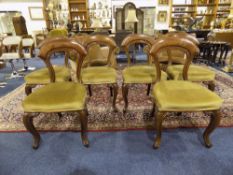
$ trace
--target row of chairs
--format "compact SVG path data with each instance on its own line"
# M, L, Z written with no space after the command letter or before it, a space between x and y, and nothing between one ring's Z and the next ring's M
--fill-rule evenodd
M113 89L113 109L116 110L116 100L118 89L116 71L111 65L111 58L118 50L115 42L111 37L95 35L97 36L78 36L71 38L54 38L46 40L41 44L39 57L44 61L47 67L36 71L30 74L43 70L43 79L46 79L46 83L39 82L40 78L34 78L35 83L29 83L30 73L25 77L26 83L26 89L27 96L23 102L23 106L25 113L23 120L24 124L27 129L33 136L33 148L38 148L40 141L40 136L33 124L33 118L35 113L45 112L46 113L54 112L61 115L61 112L78 112L80 118L81 128L81 135L84 146L88 146L89 144L86 133L87 129L86 89L84 85L101 84L109 84ZM135 84L139 83L148 84L149 89L152 84L153 88L154 107L152 113L156 112L156 122L157 136L153 147L157 149L160 145L162 126L162 121L165 115L169 112L211 111L215 114L211 119L210 123L203 135L206 147L211 147L211 143L209 139L209 134L218 126L220 119L220 108L223 101L218 95L199 84L190 81L200 81L200 70L204 70L202 76L206 77L205 73L213 73L203 68L191 64L192 60L199 52L198 46L189 35L181 34L170 35L157 39L144 35L130 35L126 37L122 43L122 46L125 50L130 64L128 49L132 44L145 44L148 57L148 65L143 65L127 66L123 71L123 81L122 90L125 103L125 113L127 110L128 102L127 97L129 84ZM68 68L64 66L60 67L52 65L50 60L51 54L60 51L66 52L65 58L73 56L76 63L76 72L77 82L68 81L70 79L64 79L64 72L60 70ZM104 66L97 66L89 60L87 66L83 68L83 64L87 59L91 47L97 44L108 46L108 56ZM171 62L175 56L183 59L183 65L173 65L179 67L172 67ZM168 63L167 73L161 70L161 63L166 58ZM37 89L32 92L32 87L39 84L47 84ZM168 76L174 80L165 81ZM201 81L207 81L202 79Z
M17 36L7 36L1 41L0 48L2 53L0 59L3 62L9 62L11 66L12 72L10 77L8 78L10 79L18 77L20 77L20 74L17 72L22 72L30 70L35 70L35 68L33 67L29 67L27 63L27 60L33 58L34 56L34 41L32 37L30 36L23 36L25 37ZM22 69L18 70L16 68L14 62L14 60L23 60L24 67Z

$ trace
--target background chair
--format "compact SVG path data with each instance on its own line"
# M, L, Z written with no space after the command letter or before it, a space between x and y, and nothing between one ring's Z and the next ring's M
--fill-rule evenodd
M34 56L35 46L34 41L32 37L33 36L28 35L27 36L23 36L22 39L22 48L23 56L22 60L23 58L24 67L20 70L18 71L23 72L30 70L31 71L35 70L35 67L29 67L27 63L27 60L32 59L35 55Z
M74 112L74 114L79 114L80 121L81 125L81 135L82 141L84 146L89 146L89 144L86 133L87 129L87 123L86 98L86 91L84 86L79 83L80 77L81 67L83 60L86 55L86 51L84 47L77 43L66 38L57 38L50 40L42 45L39 56L45 63L49 72L49 77L51 82L44 86L37 89L32 93L24 99L23 103L22 103L25 114L23 118L23 122L26 128L33 136L33 148L36 149L39 147L40 140L40 136L38 132L35 128L33 124L33 118L36 113L53 113L70 112ZM64 52L73 51L78 52L79 56L77 64L77 72L76 72L79 82L55 82L57 76L53 66L50 61L51 54L57 51Z
M8 61L11 64L12 72L9 78L10 79L14 78L21 77L18 73L13 62L13 60L15 60L19 59L23 57L22 48L22 42L21 37L17 36L8 36L3 39L1 47L1 49L2 51L4 46L4 51L1 56L0 60L4 61Z
M157 135L154 144L154 148L158 148L160 147L162 127L162 122L165 116L169 112L190 112L192 111L197 112L208 111L212 111L214 115L211 116L211 120L203 135L204 140L206 148L212 146L211 142L209 138L210 133L218 126L221 117L220 110L223 101L218 95L204 87L198 84L187 81L189 77L188 71L193 58L198 54L199 50L197 46L192 42L184 38L172 37L168 37L166 38L158 39L154 44L150 52L151 56L153 57L157 72L158 77L158 81L153 88L153 93L155 104L154 108L156 108L156 125ZM172 49L181 50L186 55L186 59L183 68L183 80L179 80L159 81L161 78L161 72L159 62L159 57L161 52Z
M185 54L181 52L183 51L171 49L165 52L167 52L168 59L168 63L167 72L170 78L176 80L182 80L183 78L182 73L183 75L183 69L186 58ZM188 76L190 81L199 82L207 82L208 84L208 88L213 91L214 91L215 87L215 72L210 70L206 67L200 66L195 64L191 64L188 72ZM197 46L199 45L199 41L193 36L184 32L176 32L172 33L169 33L165 35L165 37L184 38L185 38L192 42Z
M33 88L38 85L44 85L50 83L50 77L48 69L45 67L32 72L26 75L24 78L26 84L25 87L25 92L28 96L32 91L32 87ZM56 82L70 81L71 79L70 71L68 65L68 63L66 55L62 55L65 57L64 65L53 65L53 68L55 72L56 76ZM51 39L47 39L40 44L43 45L50 42L50 41L55 39L59 39L59 38L49 38ZM64 37L63 39L65 39Z
M129 35L123 40L122 44L122 48L124 49L128 59L128 65L123 71L123 78L122 93L124 100L125 104L124 111L125 113L128 107L128 89L130 84L147 84L148 86L147 95L149 95L150 91L151 84L156 82L156 71L155 66L151 64L151 61L150 56L147 56L147 64L145 65L131 65L131 60L130 56L129 51L130 46L137 44L145 44L148 50L149 49L150 49L155 41L154 38L146 35L142 35L132 34L133 35ZM163 71L162 76L164 80L167 79L166 73L164 72Z
M114 40L108 36L102 35L94 35L96 36L91 36L86 39L84 43L84 44L88 51L88 56L87 67L83 68L82 71L81 77L83 84L88 85L89 93L91 96L91 85L104 84L106 84L110 86L111 92L111 96L112 94L112 88L113 90L113 103L112 105L114 110L116 110L116 99L118 91L117 78L117 76L116 69L112 66L111 61L112 58L116 58L114 56L118 50L117 51L117 46ZM92 50L94 45L94 49L105 46L106 47L108 47L108 55L106 59L105 60L100 58L102 64L95 64L99 62L99 60L96 54L102 52L95 52Z

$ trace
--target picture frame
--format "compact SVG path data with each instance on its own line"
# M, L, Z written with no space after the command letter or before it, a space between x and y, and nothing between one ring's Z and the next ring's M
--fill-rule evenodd
M157 21L160 22L166 22L167 20L167 11L160 11L159 10L158 15Z
M159 0L159 5L169 5L169 0Z
M43 7L28 7L31 20L43 20L44 18Z

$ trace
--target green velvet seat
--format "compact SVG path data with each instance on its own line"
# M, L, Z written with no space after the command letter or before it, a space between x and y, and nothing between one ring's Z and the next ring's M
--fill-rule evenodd
M50 83L50 79L48 69L47 67L35 71L25 76L25 80L26 84L46 84ZM53 66L56 76L56 82L58 82L69 81L71 77L70 72L70 71L67 67L63 66L59 66L55 65Z
M117 79L117 73L115 69L111 67L105 66L95 66L91 67L83 68L82 71L81 77L83 85L84 84L111 84L116 83Z
M221 106L223 101L217 94L198 84L187 81L171 80L169 81L162 81L156 84L153 89L153 95L157 105L159 111L179 111L177 112L186 111L197 111L218 110Z
M84 110L84 108L86 96L86 91L85 86L79 83L69 82L59 82L55 83L51 83L36 90L28 96L27 97L23 102L23 107L25 112L55 112L59 111L59 112ZM62 94L63 95L58 95L58 94Z
M201 66L195 65L190 65L188 72L188 80L193 81L214 81L215 77L215 72L210 70L207 68ZM172 79L177 80L181 80L184 78L182 77L183 71L183 65L170 65L172 66L168 66L167 71L168 74Z
M123 70L123 77L124 83L146 83L144 84L154 83L156 80L156 69L154 65L136 65L128 67ZM161 78L162 80L166 80L167 79L167 75L166 73L162 71L162 75Z
M68 36L68 31L66 29L60 28L55 29L51 30L48 34L48 37L61 37Z

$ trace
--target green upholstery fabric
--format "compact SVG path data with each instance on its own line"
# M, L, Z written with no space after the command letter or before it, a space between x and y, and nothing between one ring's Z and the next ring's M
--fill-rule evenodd
M215 78L215 72L210 70L207 68L200 66L194 65L190 65L188 72L188 80L193 81L213 81ZM175 80L182 80L183 78L182 73L183 75L183 65L172 65L168 67L167 72L170 77Z
M123 71L123 77L124 83L152 83L156 81L156 69L154 65L133 65L135 66L126 67ZM167 75L166 73L162 71L161 78L161 80L165 80L167 79Z
M156 103L157 108L158 107L159 111L199 111L216 110L220 109L221 105L222 105L223 101L218 95L204 87L196 83L188 82L190 81L175 80L172 80L168 81L163 81L156 83L154 87L153 88L153 93Z
M26 75L24 79L25 79L26 84L46 84L50 83L50 78L48 68L44 68L37 70ZM53 67L55 72L56 80L56 82L70 81L68 80L71 78L69 69L67 67L63 66L58 66L54 65Z
M81 76L83 84L111 84L116 83L117 79L117 73L115 69L107 66L93 66L91 67L84 68L83 67Z
M48 37L63 37L68 36L68 31L65 29L59 28L61 29L55 29L51 30L48 34Z
M23 107L25 112L59 112L72 111L76 111L84 109L84 107L86 96L86 91L85 87L81 84L72 82L59 82L57 83L51 83L40 88L36 90L31 94L24 99L23 103Z

